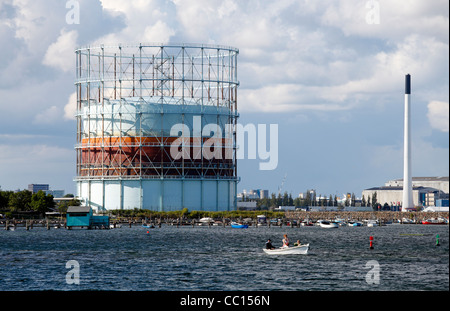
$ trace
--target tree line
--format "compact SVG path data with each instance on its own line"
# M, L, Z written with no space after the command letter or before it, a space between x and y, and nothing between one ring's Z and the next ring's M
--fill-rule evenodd
M72 194L68 194L64 197L71 197L74 199L69 201L64 201L58 204L55 203L53 195L47 194L41 190L36 193L33 193L28 190L16 191L18 192L10 191L0 191L0 210L11 213L9 214L28 212L34 212L37 214L45 215L45 213L53 210L57 210L60 212L65 212L68 206L80 205L80 202L74 198Z
M186 208L176 211L169 211L161 212L149 210L134 208L135 209L123 210L112 210L107 212L117 217L147 218L166 218L175 219L179 218L190 219L199 219L205 217L210 217L216 219L228 218L232 219L241 218L251 218L255 219L262 212L258 211L202 211L194 210L190 211ZM284 218L284 212L279 212L267 211L263 213L266 217L271 218Z
M314 191L310 196L310 190L307 190L304 198L299 197L293 198L291 193L284 192L284 195L272 193L270 197L266 198L249 199L248 197L243 196L243 201L256 201L258 209L263 210L277 208L280 206L294 206L299 208L304 207L318 206L319 207L335 207L342 208L350 206L355 207L357 202L356 197L354 193L342 203L338 199L336 195L323 196L319 193L318 197ZM361 200L361 206L366 207L371 207L375 211L382 209L386 209L386 205L382 207L377 201L377 195L375 191L373 195L368 197L367 199L363 196Z

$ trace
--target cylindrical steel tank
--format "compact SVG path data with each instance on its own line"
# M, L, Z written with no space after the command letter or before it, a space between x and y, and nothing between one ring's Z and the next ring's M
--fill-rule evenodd
M219 211L236 209L237 166L236 153L237 90L239 83L237 79L237 49L229 47L205 45L139 45L89 46L76 49L77 129L77 143L75 148L77 153L77 194L86 204L98 210L125 209L139 208L160 211L168 211L181 209Z

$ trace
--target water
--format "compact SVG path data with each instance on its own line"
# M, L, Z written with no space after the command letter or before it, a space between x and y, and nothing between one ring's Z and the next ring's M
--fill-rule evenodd
M167 226L150 230L139 227L104 230L75 230L35 228L27 231L23 227L12 231L0 230L0 291L64 290L159 291L329 291L445 291L449 291L449 226L391 225L383 227L342 227L338 229L325 229L317 227L288 228L268 227L233 229L229 227L177 227ZM311 243L308 255L270 256L263 253L262 249L267 238L271 238L275 246L281 246L281 240L284 233L288 234L292 243L298 239L303 243ZM65 266L68 260L76 260L80 266L80 284L66 284L66 274L71 270ZM379 265L379 284L369 284L365 278L372 268L365 264L374 259ZM369 250L369 236L374 236L374 250ZM441 246L435 247L437 233L440 237Z

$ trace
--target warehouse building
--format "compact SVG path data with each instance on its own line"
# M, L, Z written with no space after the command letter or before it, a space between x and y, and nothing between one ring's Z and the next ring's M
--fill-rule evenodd
M413 177L412 180L412 185L416 187L429 187L434 188L440 190L445 193L449 193L449 178L448 176L446 177ZM394 179L396 180L391 180L385 183L385 186L394 186L403 187L403 179Z
M449 177L413 177L413 200L414 206L436 206L436 202L442 202L438 200L448 199L449 195L448 191L449 187ZM363 190L362 194L366 200L373 197L376 192L377 202L384 206L385 202L391 206L402 206L403 194L403 179L397 179L386 182L384 186L371 188Z

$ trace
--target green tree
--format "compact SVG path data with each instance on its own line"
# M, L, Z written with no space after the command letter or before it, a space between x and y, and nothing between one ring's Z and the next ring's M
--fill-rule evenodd
M183 208L181 212L181 216L183 217L187 217L189 214L188 208Z
M53 208L55 205L53 198L53 195L47 195L42 191L41 190L36 193L32 195L30 205L31 209L42 214L44 214L50 209L48 208Z
M19 211L23 211L30 210L30 206L32 194L33 193L27 190L23 190L23 191L16 192L11 194L9 198L8 206L12 212Z
M311 206L311 199L310 194L308 189L307 189L305 198L304 199L304 206Z
M67 196L74 199L67 201L61 201L61 202L57 204L57 208L60 213L66 213L67 210L69 206L80 206L81 204L80 200L76 199L72 196Z
M273 208L278 207L277 204L277 199L275 193L272 193L271 196L270 203L270 207Z
M365 197L363 194L361 202L361 206L365 207L366 206L366 202Z
M283 196L282 198L281 193L279 193L276 200L277 204L276 202L276 207L278 207L282 205L283 203Z
M288 200L288 204L289 206L293 206L294 205L294 201L292 195L293 194L289 194Z
M284 192L282 200L282 204L280 205L284 206L288 206L289 204L289 196L287 192Z
M374 192L372 195L372 208L375 209L377 208L377 192Z
M0 191L0 209L6 209L8 206L8 202L9 204L10 197L13 193L12 191Z
M345 206L347 207L350 206L350 200L347 195L345 202Z
M270 208L270 199L268 198L264 198L262 199L258 199L257 202L257 207L260 209L264 210L268 208L269 206Z

